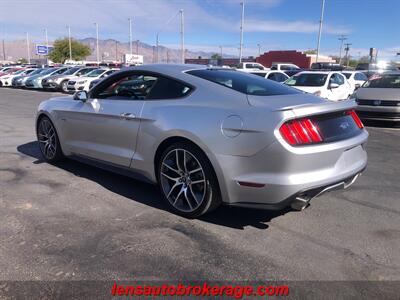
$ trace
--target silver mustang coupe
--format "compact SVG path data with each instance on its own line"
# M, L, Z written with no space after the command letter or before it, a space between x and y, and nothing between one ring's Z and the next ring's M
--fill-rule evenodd
M288 206L300 210L306 207L311 199L327 191L351 186L367 165L367 155L364 147L369 135L354 110L356 104L352 101L332 102L254 75L229 69L220 69L194 65L168 65L158 64L129 68L117 72L95 85L89 92L79 91L73 96L58 97L42 102L38 108L36 130L40 148L45 160L52 163L66 157L76 158L92 164L158 184L165 200L174 212L187 217L196 217L212 210L222 204L257 208L280 209Z

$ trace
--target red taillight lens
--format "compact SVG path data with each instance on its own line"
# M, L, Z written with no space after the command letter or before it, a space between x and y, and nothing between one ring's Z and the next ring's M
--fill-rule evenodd
M279 131L283 138L291 145L297 145L318 143L323 141L322 137L318 128L316 124L310 119L302 119L298 120L294 120L287 122L280 127Z
M364 126L362 122L355 111L353 110L347 112L349 113L347 114L351 115L353 119L356 124L360 129L364 128Z

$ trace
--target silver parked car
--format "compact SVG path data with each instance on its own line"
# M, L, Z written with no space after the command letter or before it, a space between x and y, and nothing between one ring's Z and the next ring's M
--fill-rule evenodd
M195 217L210 211L222 204L259 208L280 209L290 205L296 209L304 209L312 198L332 189L345 188L353 183L366 166L368 157L364 148L368 135L354 111L355 101L332 102L257 76L229 69L216 69L195 65L169 65L157 64L124 69L111 75L93 87L89 92L79 91L73 96L61 97L42 102L38 107L36 131L41 151L47 162L55 162L66 156L79 158L94 164L138 176L158 184L166 201L175 212L188 217Z
M378 74L373 76L358 89L356 91L354 95L358 104L357 112L362 119L371 120L379 120L399 122L400 120L400 72L388 72L390 73Z

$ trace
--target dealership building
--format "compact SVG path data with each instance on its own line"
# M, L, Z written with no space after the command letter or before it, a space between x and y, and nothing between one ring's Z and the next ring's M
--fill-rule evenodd
M270 51L264 53L258 57L254 58L251 57L242 59L242 62L257 62L269 68L274 63L292 63L300 67L305 69L310 68L312 63L316 62L316 54L307 54L299 51L293 50L279 50L277 51ZM234 66L239 63L239 59L235 58L209 59L201 58L196 59L186 59L184 63L190 64L213 65L217 65L221 66L223 65ZM319 55L318 62L324 62L335 63L336 61L332 58L328 56Z

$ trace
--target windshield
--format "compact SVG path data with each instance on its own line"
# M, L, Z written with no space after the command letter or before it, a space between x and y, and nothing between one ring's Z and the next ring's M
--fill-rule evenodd
M91 68L87 68L85 69L81 69L78 73L79 75L83 75L87 74L92 71L97 69Z
M294 75L294 76L290 78L285 81L285 84L291 86L312 86L310 87L322 86L325 84L328 74L314 73L304 73L302 74Z
M31 73L29 74L31 75L35 75L39 74L45 70L46 69L38 69L36 70L35 70Z
M90 77L97 77L101 75L106 71L102 69L96 69L92 71L86 74L88 75L85 76Z
M67 70L67 71L62 74L63 75L72 75L79 70L81 69L78 67L74 67Z
M44 69L46 70L40 73L42 75L47 75L52 73L58 70L57 68L51 68L47 69Z
M373 78L364 83L363 88L400 88L400 74L388 74L386 75L376 76Z
M193 70L186 73L221 85L226 87L248 95L266 96L279 95L298 94L300 92L273 81L267 80L263 78L242 72L238 71L222 69L204 69L200 70Z
M18 74L25 72L25 70L21 69L23 70L19 70L14 73L15 75Z

